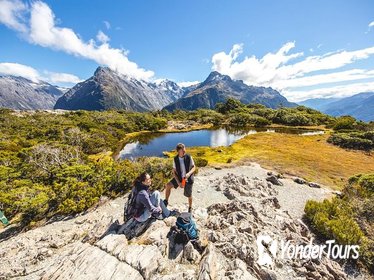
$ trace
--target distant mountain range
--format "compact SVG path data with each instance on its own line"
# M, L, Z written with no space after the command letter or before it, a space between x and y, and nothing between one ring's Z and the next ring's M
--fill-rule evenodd
M233 80L228 76L213 71L205 81L188 87L181 87L171 80L163 80L156 82L149 82L135 79L112 70L107 67L98 67L93 76L86 80L65 91L57 87L44 82L36 83L21 77L5 76L0 76L0 107L16 109L37 109L94 110L121 109L140 112L163 109L172 110L177 109L192 110L200 108L209 108L213 109L218 102L223 102L230 97L236 98L244 103L259 103L272 108L283 106L290 107L298 105L290 102L276 90L269 88L249 86L238 80Z
M231 97L237 99L246 104L251 103L259 103L271 108L276 108L280 106L289 107L297 106L297 104L289 101L277 91L271 88L249 86L244 84L242 80L232 80L229 76L220 74L221 73L215 71L210 74L206 80L192 87L185 89L185 96L164 108L170 111L177 109L192 110L203 108L213 109L217 103L224 102Z
M79 110L77 109L91 110L122 109L141 112L145 111L161 109L165 106L173 102L182 96L185 92L177 84L171 81L167 80L157 83L150 83L132 78L118 73L106 67L98 67L93 76L85 81L78 84L65 93L62 97L58 99L54 108L56 109Z
M57 109L76 110L80 109L89 110L121 109L140 112L164 109L171 111L176 109L191 110L202 108L208 108L213 109L218 102L225 102L229 97L237 99L246 104L251 103L259 103L271 108L297 106L297 104L290 102L277 91L269 87L248 86L240 80L234 80L227 76L214 71L202 82L188 87L181 87L175 82L168 80L163 80L155 82L148 82L123 75L106 67L98 67L93 76L69 89L63 89L42 81L36 82L20 77L0 75L0 107L24 110L31 109ZM345 98L323 98L309 99L298 103L334 116L351 115L359 120L368 121L374 121L374 92L364 92Z
M309 99L298 103L301 105L307 106L321 111L322 112L335 116L350 115L360 120L365 121L374 121L374 92L364 92L366 93L361 93L348 97L339 99L333 98L321 99L323 98L313 99Z
M315 109L320 111L324 111L327 109L328 109L329 104L330 104L337 101L341 99L342 98L316 98L312 99L308 99L301 102L298 102L299 105L301 105Z
M56 102L55 109L62 109L75 110L79 109L92 110L103 110L112 108L129 110L134 111L143 111L158 110L164 108L170 111L176 109L192 110L200 108L209 108L213 109L218 102L223 102L230 97L236 98L244 103L260 103L272 108L282 106L289 107L298 105L290 102L278 92L270 88L257 87L245 85L242 81L236 80L232 80L229 76L223 75L217 72L212 72L204 82L188 87L182 88L174 82L167 80L155 83L150 83L125 76L118 73L106 67L99 67L91 78L75 86L67 92Z
M0 76L0 107L22 110L34 109L53 109L54 106L59 97L63 96L63 90L57 87L41 81L39 82L34 82L25 78L12 76Z

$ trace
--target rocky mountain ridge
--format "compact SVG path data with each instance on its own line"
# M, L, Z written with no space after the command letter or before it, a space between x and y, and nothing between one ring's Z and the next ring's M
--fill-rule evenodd
M263 87L249 86L240 80L232 80L229 76L220 74L221 73L215 71L210 73L206 80L190 89L185 96L164 108L170 111L177 109L192 110L201 108L214 109L216 104L220 102L224 102L229 98L235 98L245 104L252 103L259 103L271 108L277 108L281 106L288 107L294 107L298 105L290 102L277 91L269 87L267 88Z
M1 107L19 110L53 109L54 106L58 98L63 95L63 91L59 88L43 81L32 81L21 77L0 75L0 109Z
M309 99L299 103L299 104L304 105L328 114L335 116L351 115L357 119L368 122L370 121L374 121L374 92L363 92L347 97L338 99L334 98L321 99Z
M98 67L92 77L83 82L79 83L69 90L56 102L55 109L78 110L78 109L89 110L121 109L141 112L160 109L176 100L184 94L183 90L175 83L168 80L164 80L158 83L151 83L120 74L106 67Z

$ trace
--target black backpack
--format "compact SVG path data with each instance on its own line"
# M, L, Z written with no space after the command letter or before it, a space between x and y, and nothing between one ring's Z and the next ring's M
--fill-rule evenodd
M180 229L175 226L172 229L172 230L174 233L174 242L177 244L182 244L184 245L188 243L190 239L189 238L188 234L183 230Z
M136 186L135 188L134 186L131 192L128 197L127 201L124 206L124 222L128 221L129 220L134 217L137 211L137 209L135 206L136 202L136 198L138 193Z

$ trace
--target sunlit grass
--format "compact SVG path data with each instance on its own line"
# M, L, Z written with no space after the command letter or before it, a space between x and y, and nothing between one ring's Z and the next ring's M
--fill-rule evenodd
M263 167L277 170L279 172L302 177L310 181L314 181L325 185L335 189L339 189L343 187L349 177L359 173L369 173L374 171L374 155L358 151L346 150L325 142L329 135L328 131L323 135L309 136L275 133L258 133L247 136L228 147L219 147L215 148L205 147L188 148L188 152L194 156L206 159L209 165L220 165L229 163L234 164L240 164L247 161L254 161L260 163Z

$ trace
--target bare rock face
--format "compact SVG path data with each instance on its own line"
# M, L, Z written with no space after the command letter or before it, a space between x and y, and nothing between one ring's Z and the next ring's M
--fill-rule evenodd
M262 104L271 108L277 108L281 104L286 107L294 107L298 105L289 101L277 91L271 88L248 86L240 80L232 80L229 76L221 74L216 71L212 71L206 80L200 83L184 89L186 94L184 95L173 103L165 107L166 110L172 111L178 109L189 110L193 110L201 108L213 109L217 103L224 102L229 98L235 98L245 104L252 103Z
M51 109L53 108L58 98L63 95L63 91L57 87L42 81L32 81L25 78L6 75L0 75L0 107L22 110Z
M133 111L142 111L158 110L180 98L184 94L184 90L174 82L166 80L156 83L152 83L136 79L129 76L123 75L107 67L98 67L92 77L74 86L58 99L54 107L56 109L77 110L81 109L90 110L123 109Z
M91 212L71 219L56 222L0 241L0 279L14 278L19 279L150 279L177 280L245 279L347 279L346 275L338 263L324 256L319 260L306 260L273 258L273 265L259 265L259 250L256 242L259 235L266 233L273 237L306 245L313 236L306 225L299 221L291 218L280 206L276 197L278 186L269 185L266 179L250 178L229 173L211 182L212 189L223 193L230 199L228 203L216 203L204 208L197 208L194 214L200 233L200 240L203 250L200 251L190 242L185 245L175 243L170 232L171 227L175 225L175 217L150 222L142 233L127 238L120 224L124 200L123 198L110 201Z

